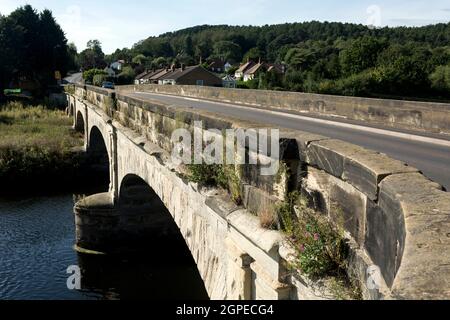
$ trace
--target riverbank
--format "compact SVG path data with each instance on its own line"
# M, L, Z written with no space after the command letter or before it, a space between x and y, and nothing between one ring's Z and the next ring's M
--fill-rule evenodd
M84 175L87 162L86 154L82 151L83 137L71 128L72 121L63 111L49 109L42 105L36 106L26 106L20 102L10 102L0 106L0 193L34 193L69 190L80 183L80 177Z

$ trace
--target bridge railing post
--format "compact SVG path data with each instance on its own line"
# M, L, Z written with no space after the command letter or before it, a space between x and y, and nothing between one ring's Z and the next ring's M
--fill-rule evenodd
M107 130L109 137L110 161L110 186L109 190L112 195L113 199L113 203L117 202L119 196L118 173L118 163L117 140L117 128L112 124L112 120L109 120L107 124Z
M252 273L250 266L253 260L250 256L237 247L233 241L229 237L226 241L228 263L227 261L227 300L242 300L247 301L252 299Z

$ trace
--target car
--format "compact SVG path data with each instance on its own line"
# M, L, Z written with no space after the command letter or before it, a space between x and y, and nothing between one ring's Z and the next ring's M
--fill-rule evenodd
M103 81L102 88L110 89L114 89L115 88L114 83L106 81L104 83Z

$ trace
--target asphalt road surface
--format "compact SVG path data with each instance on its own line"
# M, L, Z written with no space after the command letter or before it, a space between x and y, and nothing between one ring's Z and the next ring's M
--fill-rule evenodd
M425 134L421 136L406 137L401 130L395 131L374 130L373 126L362 127L361 123L357 126L349 126L338 120L323 121L289 113L265 111L265 110L226 103L221 103L175 96L171 96L149 93L131 93L127 94L133 97L146 100L154 100L178 106L198 109L234 117L239 119L265 123L281 128L295 129L346 141L370 149L387 154L391 157L402 161L421 170L428 178L443 185L450 192L450 145L448 137L442 137L442 140L423 138Z
M82 73L76 73L69 76L63 79L69 83L81 83L82 81Z

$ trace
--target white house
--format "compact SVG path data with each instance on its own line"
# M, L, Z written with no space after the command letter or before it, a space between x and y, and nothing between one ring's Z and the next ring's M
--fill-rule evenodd
M111 63L110 68L120 71L122 71L123 66L125 63L126 62L122 60L118 60L118 61Z
M224 65L224 68L225 72L228 72L233 66L228 62L227 61Z

